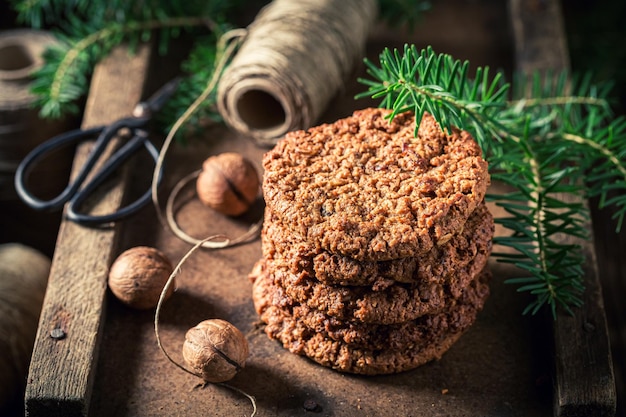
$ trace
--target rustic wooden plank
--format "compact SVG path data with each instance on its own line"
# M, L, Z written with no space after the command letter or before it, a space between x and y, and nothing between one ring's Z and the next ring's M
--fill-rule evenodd
M26 411L29 416L81 416L87 414L93 383L105 313L106 277L115 245L117 228L89 228L64 220L60 228L46 295L43 306L31 361L25 398ZM117 49L105 60L95 68L82 126L87 128L109 123L119 118L130 115L135 104L141 99L150 55L149 48L143 45L134 56L128 53L128 49L123 47ZM102 213L114 211L120 206L125 190L124 181L122 177L94 197L93 213ZM77 150L72 172L73 177L83 164L91 147L91 143L83 143Z
M199 252L190 259L178 283L179 290L163 311L164 327L163 340L175 355L187 328L208 317L225 317L243 330L250 342L252 355L246 369L231 382L257 398L262 415L310 415L302 406L305 401L315 400L324 415L401 415L466 416L471 415L544 416L552 411L536 399L536 353L529 348L530 331L526 328L527 320L519 314L521 303L518 296L500 282L510 273L501 265L492 264L497 279L493 284L493 295L477 323L442 360L408 373L386 377L364 378L342 375L315 365L284 350L259 331L256 314L250 304L250 287L245 277L260 254L260 245L254 244L216 253ZM192 390L197 381L192 377L176 370L163 356L155 344L151 312L139 313L126 309L112 299L107 317L102 348L108 355L94 356L90 366L99 363L91 408L92 415L239 415L249 413L248 403L228 390L213 386ZM165 189L195 166L199 166L205 156L223 151L240 151L259 163L262 151L252 147L248 141L223 129L208 130L199 150L190 148L174 150L165 181ZM119 249L139 244L150 244L163 249L176 260L188 250L188 246L175 239L169 234L155 229L156 221L153 215L143 215L125 225ZM200 236L224 229L223 225L207 215L203 207L187 204L181 214L186 230L192 230ZM68 243L70 234L63 230L59 245L72 262L95 264L98 257L110 259L111 253ZM39 369L38 377L47 376L44 384L53 384L56 377L72 381L87 371L77 367L51 367ZM50 328L40 329L46 353L50 354L49 362L74 359L59 342L48 343ZM45 400L38 402L38 415L71 415L69 406L64 414L54 408L45 410ZM132 71L126 70L112 83L119 92ZM102 283L101 276L86 272L81 278ZM464 22L478 21L465 13L461 13ZM436 23L434 27L460 27L460 25ZM336 117L340 111L334 107L327 117ZM49 397L50 405L59 402L57 395ZM352 93L343 100L353 106ZM463 26L461 39L466 40L467 26ZM77 278L69 273L64 279L72 282ZM415 38L424 41L424 33L418 33ZM437 30L425 28L425 32L432 34ZM102 233L97 233L100 238L110 238ZM467 4L460 0L455 6ZM84 407L74 414L84 413ZM458 46L464 42L450 42Z
M602 291L599 279L593 237L588 240L563 238L564 243L576 243L581 245L587 261L584 266L586 290L584 294L584 306L575 310L574 315L570 315L560 312L553 324L555 373L554 390L554 415L559 416L613 416L616 410L616 394L607 323L604 309ZM516 49L517 68L524 73L528 74L538 70L561 70L569 68L569 59L560 5L557 0L511 0L510 6ZM564 199L571 200L571 196L563 195ZM587 228L591 232L591 225L588 221Z
M537 70L544 70L549 69L562 70L570 67L569 54L564 30L562 13L558 1L554 0L510 0L511 22L514 36L516 69L524 73L531 73Z
M486 416L513 417L546 417L552 414L551 406L538 391L538 381L545 368L540 368L537 357L544 353L532 349L534 329L530 325L531 318L520 314L526 300L502 282L520 271L493 261L492 295L476 323L441 359L412 371L395 375L368 377L342 374L291 353L265 335L251 301L251 285L246 276L262 254L259 240L252 243L219 251L196 251L186 262L176 282L177 290L161 311L161 341L173 358L182 363L181 349L186 330L203 319L219 317L231 321L247 336L251 355L245 367L229 384L257 398L258 416L419 416L448 417ZM92 417L173 415L190 416L231 416L251 415L252 409L246 398L220 386L211 385L195 389L198 379L174 367L160 351L155 341L152 311L137 312L124 306L113 297L109 297L105 327L100 356L90 413ZM398 46L411 41L422 47L431 43L437 52L451 52L473 63L497 68L508 64L511 54L500 55L502 39L507 39L506 4L498 0L468 2L464 0L443 0L412 33L394 30L376 32L367 46L367 56L374 60L385 46ZM160 194L164 200L177 181L199 167L208 155L231 151L246 155L260 170L263 150L250 140L219 125L206 128L198 139L171 148ZM262 207L242 219L229 219L211 212L196 199L191 185L179 196L177 217L182 228L198 238L221 232L234 236L247 230L249 222L258 220ZM124 225L118 250L145 244L159 248L175 262L181 259L191 247L158 225L154 211L149 207ZM368 104L353 97L364 88L352 78L328 109L325 120L332 121ZM147 161L138 171L150 171L151 163ZM366 76L361 67L355 77Z
M626 309L623 298L626 293L626 263L623 258L626 251L626 228L622 227L620 232L616 234L615 223L612 219L615 209L593 209L593 220L595 243L597 253L599 274L603 292L603 297L609 330L614 371L616 390L618 396L616 416L626 417L626 406L624 402L626 391Z
M585 416L614 416L616 411L616 399L615 384L608 329L601 286L598 271L596 254L592 235L589 241L570 240L581 245L587 260L584 266L585 280L584 306L574 310L573 316L560 312L553 325L555 356L555 385L554 408L556 417Z

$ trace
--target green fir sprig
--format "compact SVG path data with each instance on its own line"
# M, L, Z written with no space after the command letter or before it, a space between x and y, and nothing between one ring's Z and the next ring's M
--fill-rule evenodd
M166 53L172 39L178 37L182 31L193 31L194 35L206 41L208 33L212 38L212 47L215 48L215 37L229 25L233 14L243 2L226 0L176 2L169 0L149 0L126 2L121 0L103 1L69 0L14 0L13 5L20 22L35 28L50 27L54 32L59 42L45 52L45 65L35 75L32 87L41 116L45 118L57 118L69 114L77 114L80 110L80 100L88 90L90 76L96 64L110 53L114 47L126 43L131 51L141 42L157 39L159 53ZM196 90L192 82L185 82L178 88L176 101L181 107L176 115L184 111L183 105L189 106L194 99L184 99ZM215 53L209 53L204 56L205 68L213 68ZM189 77L197 79L197 74Z
M78 99L85 95L88 88L89 76L96 63L111 52L114 47L125 41L135 44L134 36L138 36L143 40L149 39L148 31L203 25L207 22L205 18L192 17L177 17L153 21L128 23L124 24L110 23L103 28L90 30L86 25L80 25L81 29L89 31L84 37L78 37L78 41L65 36L60 37L61 43L49 49L45 56L47 64L40 70L32 84L32 90L39 99L37 104L41 109L42 116L48 118L58 118L65 114L75 114L79 112Z
M379 0L379 16L381 20L390 24L397 28L404 25L410 29L414 28L422 18L424 13L431 9L431 2L424 0Z
M158 50L165 54L172 39L178 37L181 31L193 30L194 38L191 55L182 64L183 79L171 101L159 116L161 126L169 126L192 105L212 76L211 69L215 67L216 50L220 32L224 32L226 27L237 27L237 16L246 8L260 8L270 0L191 0L187 1L153 0L126 1L121 0L10 0L20 23L35 28L51 28L59 40L59 44L50 48L45 54L45 65L35 76L32 87L41 116L45 118L58 118L66 115L79 113L81 109L80 99L86 95L91 74L95 65L109 54L114 47L126 42L132 50L139 42L159 39ZM430 7L430 2L425 0L378 0L381 20L413 27ZM184 131L191 133L201 128L206 121L218 121L220 117L215 107L215 98L212 94L185 124ZM202 30L206 25L209 30Z
M190 107L195 100L202 95L209 81L213 75L218 57L218 40L221 34L229 28L225 27L220 30L197 39L188 56L181 64L182 77L177 92L165 104L163 108L156 116L157 121L164 131L169 132L173 125ZM181 128L179 137L194 136L209 124L222 122L221 116L217 110L217 92L214 88L206 99L202 101L188 118L186 122Z
M622 117L613 117L608 99L611 86L593 84L590 77L571 77L565 72L557 74L535 74L530 81L519 77L512 88L501 71L491 76L487 67L477 67L471 77L468 62L462 62L444 54L437 54L430 48L418 51L416 47L407 45L403 51L385 49L380 55L378 64L365 60L370 78L359 81L369 88L357 96L381 99L381 106L393 109L390 119L398 113L411 110L419 121L425 111L432 114L443 129L460 128L473 134L489 163L492 179L506 184L513 192L488 195L488 199L503 208L507 215L495 220L511 234L495 237L494 243L510 249L492 254L500 261L513 264L525 271L526 275L506 281L518 286L518 291L533 293L534 299L523 312L534 314L546 305L555 317L558 307L570 312L572 308L580 305L584 284L582 247L563 236L581 239L589 239L585 224L589 217L588 210L579 197L599 197L601 206L613 206L617 231L621 228L626 211L626 120Z

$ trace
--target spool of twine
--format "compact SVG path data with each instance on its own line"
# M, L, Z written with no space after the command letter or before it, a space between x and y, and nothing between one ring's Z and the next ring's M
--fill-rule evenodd
M221 77L218 89L218 108L226 123L234 129L257 140L261 145L273 145L279 137L292 130L308 128L319 118L331 99L337 93L363 57L365 44L369 30L377 14L377 0L275 0L261 10L249 28L247 36L236 56Z
M61 131L67 124L62 121L49 121L43 122L38 115L38 109L34 108L35 98L31 91L32 74L44 65L43 54L44 50L58 41L48 32L28 29L15 29L0 31L0 200L8 200L17 198L13 188L13 176L20 162L30 150L47 138ZM51 167L46 174L54 173L55 167Z
M15 403L25 386L27 374L50 268L50 259L34 249L20 244L11 243L0 245L0 414L9 407L15 407Z

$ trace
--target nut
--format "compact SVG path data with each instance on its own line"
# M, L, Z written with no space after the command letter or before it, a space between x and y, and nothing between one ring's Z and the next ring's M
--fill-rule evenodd
M238 153L228 152L207 158L204 162L202 171L196 182L196 188L199 199L206 205L221 213L231 216L239 216L248 210L255 200L259 189L260 181L257 171L251 162Z
M212 319L203 321L187 331L183 348L183 358L194 373L202 377L204 381L216 383L228 381L234 377L243 367L249 353L247 340L238 328L227 321L220 319Z
M127 250L119 255L112 265L109 271L108 284L111 291L120 301L129 306L138 309L150 309L157 305L162 291L173 270L172 264L162 252L152 247L139 246ZM173 284L165 295L166 299L170 297L175 289Z

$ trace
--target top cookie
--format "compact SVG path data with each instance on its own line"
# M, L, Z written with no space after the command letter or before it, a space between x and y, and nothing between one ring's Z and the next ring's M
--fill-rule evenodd
M353 116L306 130L290 132L265 154L263 161L264 170L263 191L266 204L293 233L327 251L362 260L387 260L420 255L427 252L438 242L444 242L459 230L476 207L482 202L490 181L487 164L481 156L480 148L468 132L455 129L449 134L443 132L431 115L425 114L415 137L415 120L412 112L401 113L391 121L384 119L390 110L370 108L355 112Z

